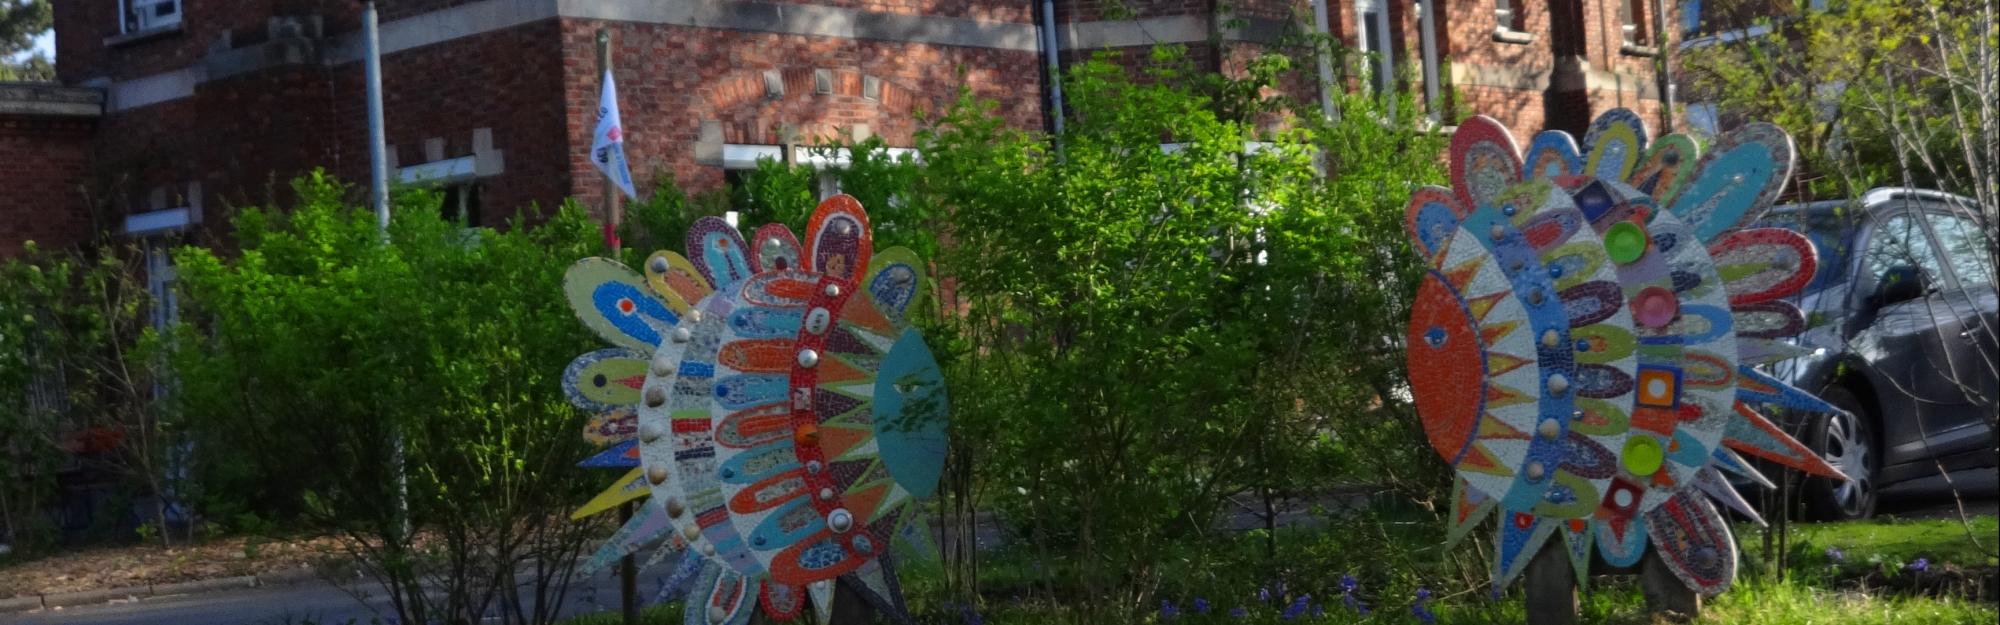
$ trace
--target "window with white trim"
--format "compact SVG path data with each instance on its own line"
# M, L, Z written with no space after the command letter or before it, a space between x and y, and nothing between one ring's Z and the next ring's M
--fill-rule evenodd
M181 0L118 0L120 5L121 25L121 33L135 33L178 25L182 21Z
M441 194L440 213L445 220L466 228L476 228L485 226L480 196L481 186L477 181L462 181L439 187L437 191Z
M1496 0L1495 9L1496 25L1496 32L1509 33L1522 33L1526 31L1526 23L1527 11L1523 4L1525 0Z
M1646 19L1647 15L1647 0L1622 0L1620 4L1621 8L1621 29L1624 45L1642 47L1652 45L1651 36Z
M1386 93L1393 87L1394 71L1394 55L1386 0L1356 0L1356 6L1358 27L1357 36L1361 48L1368 56L1363 65L1363 72L1366 81L1377 94Z
M177 272L170 255L168 246L148 239L144 244L147 283L149 292L152 297L152 309L149 314L153 327L163 329L177 322L179 317L178 292L174 285L177 279Z

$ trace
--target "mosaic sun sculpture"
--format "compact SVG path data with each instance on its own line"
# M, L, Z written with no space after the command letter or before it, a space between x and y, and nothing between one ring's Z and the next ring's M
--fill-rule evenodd
M1637 564L1649 546L1690 589L1711 596L1728 589L1738 558L1728 524L1711 499L1754 519L1758 516L1721 474L1726 471L1769 485L1743 458L1747 454L1823 476L1846 478L1755 410L1753 404L1824 413L1837 409L1752 367L1800 355L1784 338L1805 329L1802 312L1787 300L1815 274L1816 253L1808 238L1784 229L1745 228L1768 208L1792 171L1793 146L1776 126L1755 123L1719 137L1705 154L1688 136L1672 134L1649 143L1643 122L1630 110L1613 109L1594 121L1580 146L1564 131L1545 131L1533 137L1524 160L1507 128L1483 115L1465 122L1453 137L1448 158L1453 189L1422 187L1408 205L1405 226L1429 270L1418 289L1406 340L1413 395L1429 442L1456 470L1449 540L1454 543L1498 512L1496 591L1518 576L1551 536L1559 536L1580 584L1595 551L1615 567Z
M645 497L644 506L582 567L588 573L655 544L662 545L647 565L686 551L661 593L688 592L687 625L739 625L749 621L757 605L773 620L793 620L809 602L826 623L837 579L893 619L908 621L889 551L893 539L930 551L914 502L935 492L946 451L946 396L935 358L904 316L924 295L924 264L903 247L874 251L868 216L851 196L828 198L812 215L803 245L783 224L762 225L749 244L725 221L710 216L693 224L686 238L687 256L663 250L646 259L643 275L607 258L586 258L569 268L564 286L569 302L583 323L616 347L583 354L566 369L563 388L575 404L594 413L584 437L608 448L582 465L630 470L621 480L575 513L579 519Z

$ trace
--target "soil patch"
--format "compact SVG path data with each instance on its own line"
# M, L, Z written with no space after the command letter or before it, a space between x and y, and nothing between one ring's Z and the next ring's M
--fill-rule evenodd
M55 554L32 560L0 564L0 598L161 584L252 575L265 575L310 567L339 552L337 539L329 537L305 539L275 539L252 537L226 537L166 549L157 545L134 545L118 547L99 547L75 552Z

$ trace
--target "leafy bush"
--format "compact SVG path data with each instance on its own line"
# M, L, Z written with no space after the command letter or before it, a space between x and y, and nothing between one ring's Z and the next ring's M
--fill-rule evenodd
M44 250L30 243L22 257L0 262L0 388L10 389L0 396L0 541L30 551L50 545L59 537L46 512L55 506L57 469L67 465L115 480L104 505L93 513L90 534L97 538L131 538L133 502L147 501L149 525L140 529L164 538L165 448L172 426L156 408L157 385L161 383L157 337L150 326L152 299L141 272L142 250L109 242L68 250Z
M575 210L563 210L541 228L465 231L437 217L436 198L405 193L388 232L378 232L373 214L349 202L350 191L317 173L294 183L301 204L290 210L247 209L232 220L240 250L231 257L193 246L176 252L190 323L176 332L177 405L198 438L201 482L207 490L242 497L259 513L288 512L347 537L346 546L382 582L402 620L467 622L504 605L519 613L525 591L542 612L555 610L577 553L596 526L568 522L566 510L589 496L604 479L573 466L590 451L578 434L581 416L563 400L558 377L568 359L592 346L559 294L566 259L589 255L598 241L596 229ZM524 566L536 572L524 590L512 577Z
M1082 609L1109 616L1145 606L1168 555L1190 545L1199 559L1232 495L1247 494L1265 502L1343 480L1379 482L1438 463L1413 453L1414 419L1393 400L1402 361L1393 344L1412 270L1401 253L1400 208L1412 185L1439 180L1440 137L1379 122L1387 112L1366 98L1348 98L1345 121L1275 127L1255 122L1275 107L1260 95L1285 65L1263 61L1239 84L1190 70L1172 50L1162 50L1148 74L1135 78L1103 58L1076 66L1064 85L1073 109L1063 134L1048 138L1010 128L987 103L964 98L919 138L923 161L902 201L944 221L937 271L954 305L941 311L954 408L953 472L957 497L990 500L1040 551L1043 589L1097 600ZM1418 475L1420 488L1435 489L1435 476Z

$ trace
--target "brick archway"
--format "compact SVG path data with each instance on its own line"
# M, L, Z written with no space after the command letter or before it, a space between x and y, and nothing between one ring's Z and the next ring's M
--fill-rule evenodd
M736 70L704 85L699 92L700 110L709 111L720 124L723 142L734 144L781 144L780 127L791 127L796 142L809 144L822 139L851 139L857 125L867 125L868 134L879 136L892 145L906 145L912 140L915 127L914 112L919 104L915 90L884 77L872 76L852 68L792 67ZM774 97L766 76L775 71L783 93ZM818 87L824 77L831 93L822 93Z

